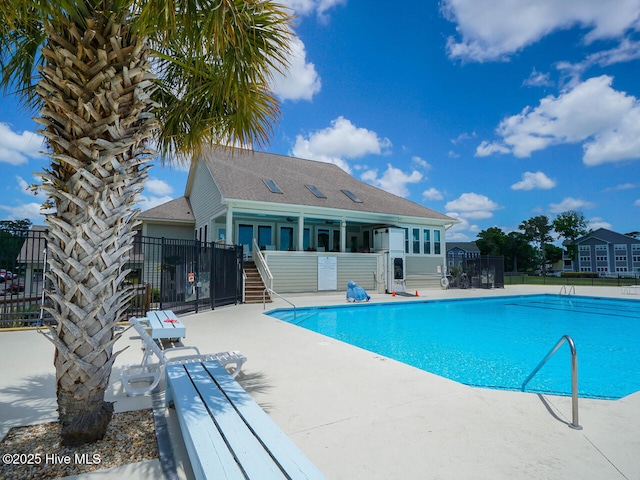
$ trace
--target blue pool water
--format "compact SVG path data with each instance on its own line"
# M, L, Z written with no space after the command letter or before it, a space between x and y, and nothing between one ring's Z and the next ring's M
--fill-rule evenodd
M583 397L618 399L640 390L640 301L576 296L532 295L475 299L349 305L334 307L298 308L294 320L293 309L277 309L267 314L308 329L470 386L519 391L523 381L564 334L570 335L575 343L578 355L579 395ZM566 342L528 384L525 391L564 395L571 395L571 369L569 348Z

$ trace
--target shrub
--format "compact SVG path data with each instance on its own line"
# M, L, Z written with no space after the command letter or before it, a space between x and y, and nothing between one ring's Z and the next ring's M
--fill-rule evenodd
M562 272L560 277L567 278L598 278L598 274L595 272Z

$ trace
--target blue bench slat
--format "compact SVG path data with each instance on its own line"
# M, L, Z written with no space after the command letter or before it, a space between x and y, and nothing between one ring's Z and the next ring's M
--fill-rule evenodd
M170 379L167 391L174 403L185 444L191 463L196 478L207 478L207 474L213 478L246 480L246 478L232 455L213 422L203 422L201 419L209 416L207 409L200 397L194 391L192 383L181 365L169 365L166 369L167 378Z
M248 478L264 480L286 480L285 476L240 416L207 372L201 363L195 363L183 366L188 372L201 397L208 407L219 428L223 432L230 449L246 473Z
M284 433L234 379L230 377L228 373L220 363L215 361L208 361L202 363L212 375L218 384L249 426L264 443L273 456L293 480L326 479L320 471Z

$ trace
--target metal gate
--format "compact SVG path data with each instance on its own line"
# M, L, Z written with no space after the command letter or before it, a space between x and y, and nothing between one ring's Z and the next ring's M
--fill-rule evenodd
M131 260L127 266L131 271L126 280L137 289L131 310L139 309L143 315L150 309L171 309L176 313L197 312L203 307L214 307L242 302L242 247L188 240L146 237L136 237Z

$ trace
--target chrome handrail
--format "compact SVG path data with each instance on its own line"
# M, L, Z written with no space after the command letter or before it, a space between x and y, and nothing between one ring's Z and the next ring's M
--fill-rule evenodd
M268 290L271 294L275 295L293 307L294 311L294 321L296 320L297 312L297 307L290 301L285 298L281 295L271 289L267 287L263 291L263 310L266 309L266 293Z
M566 285L563 285L560 290L559 295L562 295L563 293L567 295L576 294L575 286L573 284L567 291Z
M577 353L574 341L569 335L564 335L537 366L522 384L521 389L523 392L527 384L556 352L562 345L566 341L569 345L571 354L572 406L572 422L568 425L572 428L580 430L583 428L579 425L578 416L578 376Z

